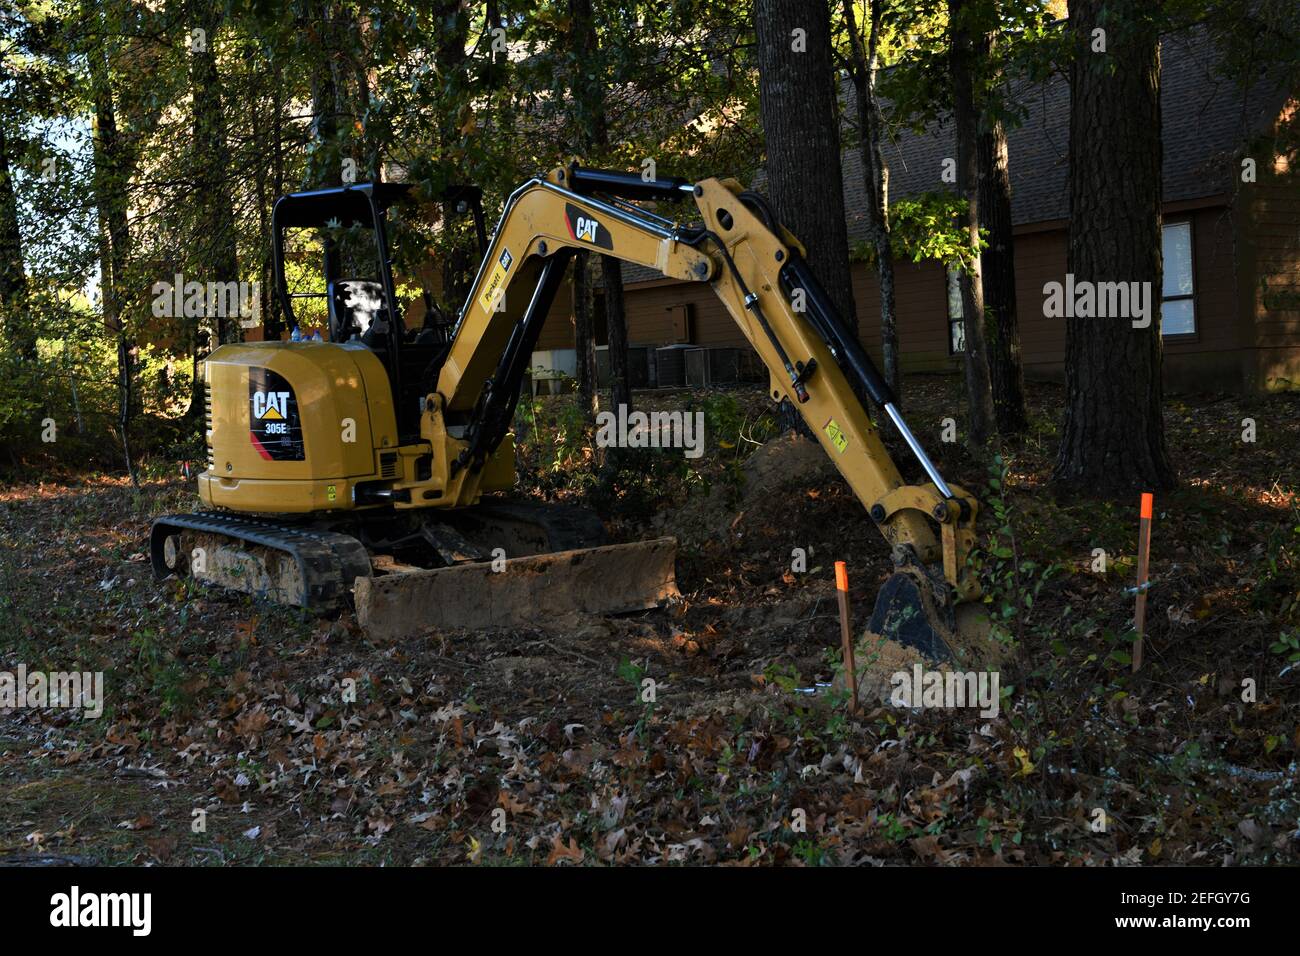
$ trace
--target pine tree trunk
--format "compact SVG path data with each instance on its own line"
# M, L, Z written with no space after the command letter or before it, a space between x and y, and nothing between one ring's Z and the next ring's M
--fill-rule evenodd
M94 123L92 138L94 169L92 182L99 221L100 283L103 314L106 327L113 332L116 340L118 368L119 430L125 465L133 484L139 486L131 449L130 430L133 407L133 349L124 312L126 277L130 241L127 202L128 173L123 158L123 147L118 133L107 49L102 45L89 50Z
M980 218L987 235L988 246L981 258L982 278L987 318L986 328L992 391L997 427L1000 434L1009 435L1024 431L1027 426L1020 348L1015 280L1014 244L1007 143L1004 126L996 119L990 129L979 135Z
M269 218L274 203L284 191L284 154L283 135L285 100L283 89L282 67L277 60L272 65L272 151L272 187L269 199L272 206L265 211ZM270 340L279 340L284 330L284 321L278 296L272 293L274 274L271 248L268 244L264 249L262 272L264 287L264 336Z
M867 44L865 49L857 27L852 0L842 0L842 10L850 36L852 77L856 94L861 156L868 210L868 238L874 250L881 308L881 326L883 373L901 406L901 377L895 305L895 279L888 213L888 171L880 146L883 123L876 93L876 81L878 66L878 45L881 26L882 0L870 0Z
M1074 42L1071 87L1069 192L1070 214L1067 267L1075 282L1149 282L1151 313L1149 328L1134 328L1132 317L1067 317L1066 379L1067 393L1061 444L1053 479L1065 486L1093 493L1118 494L1167 489L1177 482L1166 448L1163 425L1159 302L1162 285L1161 202L1162 196L1159 31L1152 18L1159 8L1114 4L1101 0L1070 0L1069 26ZM1093 52L1093 29L1105 29L1105 52Z
M19 225L16 197L12 179L9 152L3 124L0 121L0 329L12 346L15 354L26 361L34 360L37 354L36 337L23 302L27 286L21 231Z
M303 189L314 189L340 184L342 179L340 132L340 121L344 114L343 91L335 62L339 55L340 41L336 13L331 3L307 1L303 6L301 24L306 42L315 52L310 80L312 118L309 131L314 148L308 153L303 175Z
M271 221L273 205L277 198L269 180L274 174L274 160L271 167L258 163L255 173L255 187L258 212L258 229L260 254L258 262L259 310L264 340L278 339L278 328L272 310L272 293L273 275ZM275 139L279 134L279 107L276 72L279 66L270 64L270 78L269 109L261 110L261 97L253 109L253 135L264 155L274 155L276 144ZM269 129L266 117L263 112L269 114ZM250 66L253 53L250 49Z
M950 47L949 62L954 104L954 123L957 145L956 160L959 192L967 201L967 209L961 223L972 251L978 248L979 234L978 117L974 96L976 62L974 39L967 22L969 16L967 0L949 0ZM970 443L973 448L982 448L994 435L996 426L984 329L984 299L980 256L972 255L972 262L961 278L963 310L965 381L970 419Z
M778 218L807 248L809 265L821 281L846 326L856 332L857 318L852 289L841 169L837 77L833 63L827 0L755 0L754 17L757 36L761 117L766 139L766 169L771 200Z
M620 404L632 411L632 397L628 377L628 339L621 267L617 258L601 255L599 273L604 292L604 312L607 334L607 353L609 362L611 406L616 409ZM602 69L588 72L579 71L574 78L575 101L578 105L579 137L587 156L601 154L609 145L608 121L605 105L606 90ZM573 22L572 37L577 49L583 51L596 51L600 40L591 0L570 0L570 10ZM588 258L587 295L594 295L594 259ZM583 61L583 54L579 53L579 63Z
M607 325L607 339L610 370L610 389L612 406L616 410L621 405L632 411L632 396L628 365L628 348L626 322L611 322L608 317L615 314L624 315L624 299L620 260L612 256L602 255L601 264Z

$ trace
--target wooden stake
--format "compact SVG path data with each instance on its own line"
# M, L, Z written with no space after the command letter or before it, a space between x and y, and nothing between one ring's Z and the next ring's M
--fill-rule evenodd
M858 709L858 690L856 681L851 621L846 564L842 561L835 561L835 567L837 595L841 624L842 649L845 672L851 694L851 713L856 713Z
M1132 670L1135 674L1140 668L1142 660L1149 563L1150 532L1153 514L1153 494L1144 492L1141 497L1135 620L1135 628L1137 635L1133 650L1132 661Z

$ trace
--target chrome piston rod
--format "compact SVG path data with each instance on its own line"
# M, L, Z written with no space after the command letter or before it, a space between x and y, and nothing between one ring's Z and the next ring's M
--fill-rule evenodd
M913 434L898 410L893 403L886 403L883 407L890 418L923 468L942 496L946 499L954 498L952 493L936 467Z

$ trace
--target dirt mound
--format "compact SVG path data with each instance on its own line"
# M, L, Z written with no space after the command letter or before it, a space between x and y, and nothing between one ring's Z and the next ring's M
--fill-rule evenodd
M834 464L818 444L790 431L782 436L769 440L749 456L743 465L745 480L741 500L748 505L791 484L812 484L837 473Z
M690 497L677 512L664 512L652 525L663 533L674 533L687 537L716 538L728 536L745 514L771 501L784 489L794 486L813 486L838 473L820 445L794 433L787 433L763 444L746 459L742 466L743 481L739 485L718 481L707 494Z
M859 701L866 706L889 703L893 686L892 677L897 672L911 673L914 664L920 663L925 667L931 666L920 652L913 648L867 633L858 643L854 650L855 676L857 681ZM846 685L845 675L841 671L832 683L835 690L842 690Z

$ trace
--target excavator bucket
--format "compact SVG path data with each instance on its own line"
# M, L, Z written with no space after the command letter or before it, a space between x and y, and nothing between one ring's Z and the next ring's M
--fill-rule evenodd
M549 553L486 563L479 562L428 570L414 570L356 579L354 594L358 621L371 638L383 640L401 639L437 628L468 628L536 625L577 613L600 615L644 610L680 597L675 580L676 540L670 536L646 541Z
M914 664L920 663L927 669L977 670L997 665L1000 648L992 639L990 622L980 601L951 605L938 596L936 586L923 569L904 566L889 576L880 589L867 627L854 648L854 672L860 702L886 702L890 699L894 675L901 671L910 674ZM847 688L847 674L842 670L831 687L841 691Z

